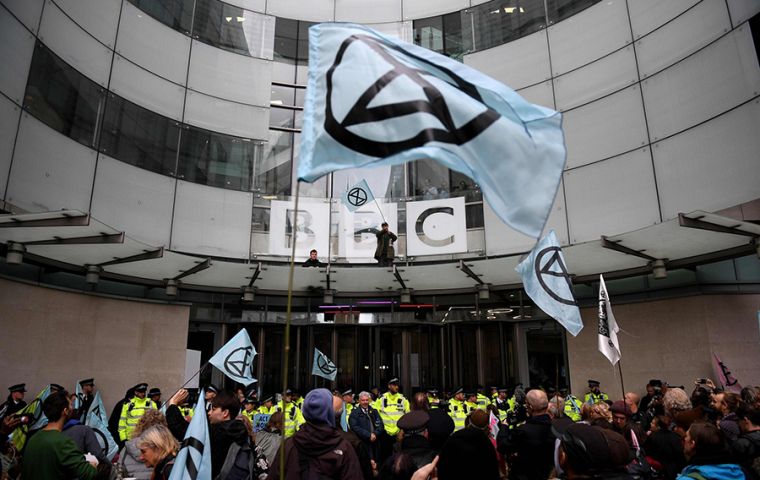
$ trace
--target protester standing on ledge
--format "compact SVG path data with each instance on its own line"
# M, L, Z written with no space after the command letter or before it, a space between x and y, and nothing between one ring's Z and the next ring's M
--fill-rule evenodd
M389 226L387 222L383 222L381 226L382 230L376 233L377 241L377 246L374 257L378 262L380 266L391 266L393 263L395 255L395 250L392 244L397 240L397 236L393 233L389 231Z
M311 249L309 259L302 263L302 267L322 267L326 265L318 260L318 253L316 249Z

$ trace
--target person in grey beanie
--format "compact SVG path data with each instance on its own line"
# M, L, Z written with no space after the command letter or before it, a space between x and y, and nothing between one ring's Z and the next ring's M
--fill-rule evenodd
M321 388L310 391L304 400L302 413L306 422L294 435L286 440L284 448L285 464L284 476L280 477L280 451L275 457L269 469L268 478L274 480L282 478L289 480L299 480L303 478L315 478L321 475L337 479L352 479L363 478L358 458L353 448L340 434L335 427L335 416L333 408L333 397L329 390Z

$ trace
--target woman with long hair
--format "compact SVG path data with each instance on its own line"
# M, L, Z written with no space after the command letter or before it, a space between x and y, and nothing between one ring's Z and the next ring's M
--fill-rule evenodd
M136 443L141 453L140 458L147 467L153 468L153 473L150 480L168 480L172 470L175 458L179 449L179 444L173 435L167 427L163 425L156 425L144 431L137 439Z

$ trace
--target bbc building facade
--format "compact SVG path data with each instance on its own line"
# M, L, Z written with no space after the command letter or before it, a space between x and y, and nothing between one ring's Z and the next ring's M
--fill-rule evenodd
M586 378L597 378L617 397L620 375L597 350L596 304L600 273L604 275L621 331L621 369L627 389L640 390L650 377L681 385L712 374L712 356L717 354L743 383L760 383L760 132L759 3L752 0L536 0L313 0L0 0L0 271L1 385L27 381L31 390L51 381L72 385L77 378L95 375L109 402L141 380L170 390L244 327L259 352L252 366L263 392L279 390L285 370L283 346L289 284L289 258L296 238L287 383L302 390L323 385L364 390L398 375L405 390L483 385L562 386L582 394ZM529 101L562 112L568 157L547 226L560 238L586 327L574 338L530 301L514 268L535 241L503 225L472 179L424 158L401 166L339 171L300 186L298 213L294 204L308 64L308 27L330 21L363 23L384 34L437 51L505 83ZM375 266L375 231L384 219L399 237L394 268ZM343 205L342 193L365 178L376 198L353 213ZM335 384L311 375L314 348L326 353L339 366ZM323 267L300 268L311 248L317 248ZM220 372L206 368L200 382L224 382Z

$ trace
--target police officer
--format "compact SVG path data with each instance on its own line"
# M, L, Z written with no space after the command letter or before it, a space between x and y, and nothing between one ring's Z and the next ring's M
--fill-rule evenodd
M507 397L508 389L506 388L497 388L497 396L494 403L497 409L497 415L500 421L506 420L508 412L511 408Z
M465 400L466 398L465 406L465 410L467 416L475 410L479 408L478 400L477 396L477 392L473 391L465 392Z
M147 410L153 409L157 409L156 404L150 399L146 397L148 387L147 383L141 383L134 387L135 394L133 398L123 405L118 427L119 439L123 442L129 440L139 420Z
M354 407L354 393L352 389L344 390L341 395L345 406L346 414L346 418L348 419Z
M294 435L297 430L306 422L300 410L292 400L292 390L287 389L281 400L271 413L275 411L279 411L283 413L283 419L284 437L288 438Z
M257 413L266 415L271 414L276 412L277 410L273 405L273 396L265 396L265 397L261 403L261 406L258 408Z
M431 408L438 408L440 400L438 397L438 390L435 388L430 388L426 390L428 402Z
M384 424L385 434L381 438L380 446L381 450L380 454L382 460L390 456L396 436L399 430L397 423L400 418L406 413L410 411L410 406L408 401L399 391L399 379L394 377L388 381L388 390L376 400L373 406L378 412Z
M454 431L462 430L464 427L467 414L465 403L464 389L461 387L455 390L453 398L449 400L449 414L454 422Z
M253 425L254 417L258 412L254 407L255 403L255 399L250 397L246 397L243 402L243 408L242 413Z
M0 407L0 419L15 413L23 409L28 404L23 400L26 390L25 383L13 385L8 388L9 392L7 399Z
M162 406L161 397L162 394L160 389L158 387L154 387L152 388L151 388L147 395L156 405L158 409Z
M564 406L564 414L569 418L575 422L581 421L581 414L582 402L576 397L568 392L565 397Z
M209 384L204 391L204 395L205 403L207 414L212 410L212 401L219 392L219 388L213 384Z
M600 391L600 382L596 380L591 380L591 378L588 382L588 386L590 391L585 395L584 399L584 403L592 405L597 403L604 402L608 401L608 395Z
M88 412L94 399L94 394L95 390L94 385L94 378L87 378L89 379L84 379L78 382L82 391L81 397L79 398L80 402L79 410L81 421L84 424Z
M476 398L477 408L483 410L487 410L487 406L491 403L491 399L483 393L484 389L482 386L478 386Z

